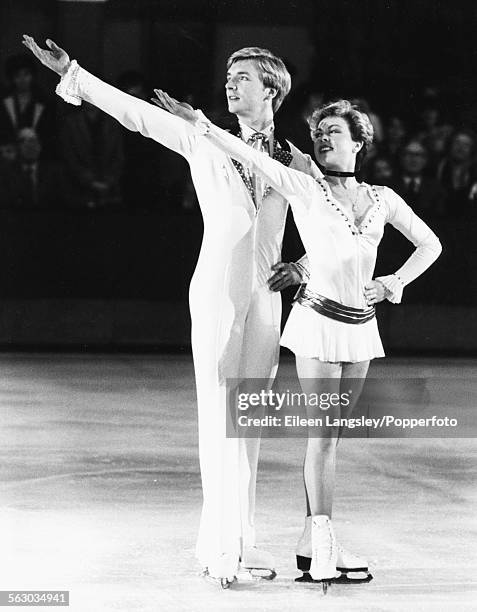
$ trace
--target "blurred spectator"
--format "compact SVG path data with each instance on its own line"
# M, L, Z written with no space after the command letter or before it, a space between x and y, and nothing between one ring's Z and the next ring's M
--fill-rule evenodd
M120 179L123 166L123 153L121 129L118 123L90 104L83 102L82 106L65 118L61 136L63 155L67 168L69 183L69 203L71 207L88 208L95 208L121 205L120 191Z
M394 175L395 171L391 159L385 156L377 155L367 167L366 181L371 184L376 185L392 186L394 183Z
M381 153L390 158L394 166L397 166L399 162L399 153L407 137L407 129L403 119L398 116L391 116L386 124L384 141L380 149Z
M428 153L423 144L417 140L410 140L402 150L400 158L400 170L395 178L393 188L419 216L423 217L424 220L443 215L445 208L445 193L438 181L425 175L425 171L428 160Z
M474 157L475 151L475 136L471 131L464 129L455 132L451 138L449 144L447 154L438 166L437 175L440 182L445 188L448 194L448 207L454 216L459 216L468 212L471 200L470 201L472 187L477 180L477 174Z
M453 129L450 125L443 123L441 116L440 105L435 96L429 96L426 100L420 116L420 123L418 130L417 139L423 143L429 154L429 166L434 172L445 151L446 147Z
M35 130L46 148L47 157L53 155L55 131L52 106L46 103L39 93L35 82L36 70L36 63L30 56L18 55L9 58L6 63L5 70L10 92L0 101L0 140L15 141L19 130L26 127Z
M145 138L137 133L125 130L123 131L124 163L121 180L122 192L125 204L130 208L156 208L167 195L168 190L165 184L170 176L165 167L164 158L164 149L151 139ZM145 77L137 71L129 71L122 74L118 79L118 87L130 95L148 102L148 89Z
M2 208L10 208L16 210L28 210L49 209L63 206L65 193L64 186L64 174L61 170L59 164L53 161L41 158L41 144L38 136L32 128L22 128L18 134L17 158L9 163L1 166L0 175L0 181L2 192L1 204Z
M15 141L8 139L1 141L0 139L0 164L8 164L12 163L16 160L17 156L17 146Z

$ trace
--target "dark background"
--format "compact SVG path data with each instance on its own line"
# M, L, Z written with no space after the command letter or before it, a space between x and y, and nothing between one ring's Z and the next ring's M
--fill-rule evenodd
M28 32L41 42L50 36L85 67L113 84L125 70L138 70L146 76L150 87L160 87L217 115L223 114L223 87L226 58L234 49L251 45L267 47L285 59L293 77L293 91L276 117L282 131L294 133L300 142L294 122L304 96L316 90L326 97L364 97L383 122L396 113L411 124L417 123L426 90L437 92L442 120L477 131L476 44L477 6L474 1L388 0L254 0L114 0L99 2L4 0L0 4L0 65L10 56L22 52L21 35ZM5 346L106 346L189 347L187 290L201 242L202 220L194 202L185 206L183 184L187 183L188 168L180 158L162 148L158 172L179 177L180 187L170 186L151 195L138 192L137 205L97 210L50 210L36 211L0 210L0 257L3 264L0 287L0 343ZM379 317L385 347L395 351L473 352L477 350L475 217L471 207L464 216L440 216L429 221L444 243L444 254L431 271L405 291L403 306L380 305ZM377 272L388 273L398 267L411 250L404 240L387 231ZM58 77L41 67L37 76L44 95L54 107L57 123L71 110L52 94ZM291 227L285 244L284 261L301 255L297 235Z

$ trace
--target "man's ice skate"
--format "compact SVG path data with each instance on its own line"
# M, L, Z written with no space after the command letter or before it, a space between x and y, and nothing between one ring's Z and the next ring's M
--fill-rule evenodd
M237 580L238 566L238 555L233 553L224 553L217 558L217 560L205 567L200 575L209 581L215 584L219 584L223 589L227 589Z
M336 567L337 563L337 549L336 542L331 521L327 515L316 515L310 517L311 527L311 561L308 567L308 571L304 571L303 576L294 581L299 582L320 583L325 595L328 588L338 575Z
M240 567L242 571L240 575L241 578L245 576L250 579L258 580L262 579L269 580L273 580L276 576L275 565L273 557L271 554L256 547L244 547L241 559Z
M366 583L371 581L373 577L370 573L368 568L368 564L366 560L348 551L339 545L337 545L337 555L336 568L340 575L332 582L355 584ZM309 575L311 563L311 529L312 517L308 516L305 520L305 528L297 544L296 551L297 568L304 573L309 581ZM303 579L298 580L303 582Z

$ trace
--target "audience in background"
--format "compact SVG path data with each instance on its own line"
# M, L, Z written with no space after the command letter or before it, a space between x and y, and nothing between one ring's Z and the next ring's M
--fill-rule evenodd
M62 155L66 165L68 184L68 202L71 207L92 209L109 207L116 208L122 204L120 182L123 166L123 131L117 122L92 105L84 102L81 107L72 112L65 118L61 133Z
M437 176L441 184L446 188L448 195L448 207L453 216L460 216L468 213L470 206L473 206L473 200L471 200L471 188L477 180L477 174L475 160L475 136L470 130L462 129L455 132L450 139L446 154L438 165Z
M12 143L16 140L19 131L23 128L31 128L38 134L43 143L43 151L47 157L53 157L56 132L52 107L40 94L35 81L37 65L31 57L24 55L17 55L8 59L5 68L9 93L0 102L0 141Z
M401 117L394 115L389 118L385 126L384 134L384 138L380 148L380 152L391 160L393 166L397 166L399 158L400 151L407 137L407 129L404 121Z
M397 193L413 208L420 217L430 222L437 216L443 216L445 211L445 192L436 179L426 175L426 169L429 159L428 152L423 144L417 139L408 142L403 148L401 152L399 169L395 176L392 186Z
M0 165L4 164L8 164L14 162L17 156L17 148L16 143L14 139L5 137L4 139L0 139Z
M394 165L392 159L382 154L378 154L373 159L370 164L368 164L366 176L366 181L371 184L377 185L392 186L394 183Z
M1 209L6 207L16 210L34 210L62 209L65 204L64 175L58 162L41 158L42 146L37 133L31 128L25 127L19 130L15 158L0 165Z
M426 96L420 116L416 137L423 143L427 150L429 155L429 167L434 174L438 164L444 153L451 134L453 130L452 126L444 123L441 117L441 113L436 94Z

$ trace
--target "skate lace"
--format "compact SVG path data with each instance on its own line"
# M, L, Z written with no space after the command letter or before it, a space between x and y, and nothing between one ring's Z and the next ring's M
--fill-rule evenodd
M323 554L323 550L326 544L328 545L327 548L328 556L327 561L330 561L332 559L333 549L333 539L331 531L329 524L326 524L326 526L319 530L318 546L314 547L313 554L315 563L317 563L321 560L323 562L322 556ZM320 550L320 555L318 555L318 550Z

